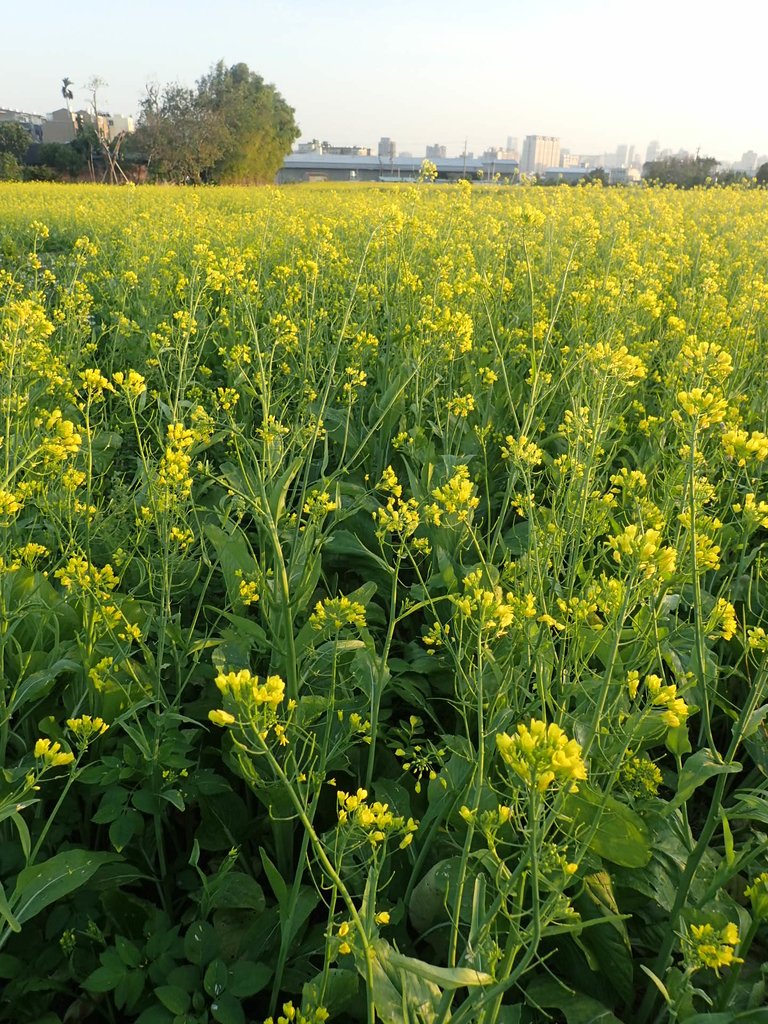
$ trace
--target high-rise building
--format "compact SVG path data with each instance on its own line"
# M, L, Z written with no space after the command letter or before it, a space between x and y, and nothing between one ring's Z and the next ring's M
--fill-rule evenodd
M660 144L658 140L652 140L648 145L645 158L646 162L651 162L656 160L660 152Z
M752 174L758 169L758 154L754 151L748 151L742 154L741 160L734 164L734 169L740 171Z
M431 160L442 159L446 159L446 146L435 143L435 144L426 146L426 158Z
M557 137L530 135L525 137L520 165L520 171L527 174L539 173L550 167L555 167L559 165L560 157L560 141Z
M381 137L378 146L378 156L383 159L392 160L397 156L397 148L395 140L391 139L388 137Z

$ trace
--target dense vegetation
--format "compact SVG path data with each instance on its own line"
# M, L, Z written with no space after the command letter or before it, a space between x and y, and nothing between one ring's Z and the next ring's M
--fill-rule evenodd
M765 1020L768 889L767 675L768 401L768 209L764 192L501 188L490 191L457 187L175 190L22 185L0 188L0 760L0 1020L51 1024L67 1020L238 1023L262 1020L455 1024Z

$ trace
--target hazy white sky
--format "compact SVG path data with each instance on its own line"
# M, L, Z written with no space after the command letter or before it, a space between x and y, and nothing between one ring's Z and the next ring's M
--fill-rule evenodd
M742 0L732 5L710 0L376 0L139 0L86 4L79 0L0 0L0 106L46 113L61 105L61 78L67 74L75 83L75 104L85 104L84 82L95 73L110 83L99 105L119 114L135 112L146 81L194 83L220 57L230 64L243 61L277 87L296 112L303 139L316 137L340 144L373 145L383 134L396 139L399 149L422 154L427 143L445 143L450 155L461 152L465 137L474 152L534 133L556 135L576 153L612 152L618 143L635 144L643 155L649 140L734 161L747 149L768 154L768 128L764 88L768 0Z

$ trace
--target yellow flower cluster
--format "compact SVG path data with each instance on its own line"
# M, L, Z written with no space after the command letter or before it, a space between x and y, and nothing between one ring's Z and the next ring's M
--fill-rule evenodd
M597 372L602 375L608 375L630 387L635 385L646 376L647 372L642 360L638 357L631 354L627 346L623 344L614 346L605 342L597 342L586 350L586 359Z
M718 973L720 968L744 962L735 955L739 940L738 928L735 924L729 923L717 929L710 922L700 925L690 924L686 938L686 958L693 970L708 968Z
M674 573L678 552L673 548L660 545L660 532L653 528L644 531L635 524L630 524L619 534L608 538L608 546L613 549L613 558L618 563L627 562L642 573L646 579L658 574L662 578L668 578Z
M763 872L754 878L752 884L745 889L744 894L751 902L752 912L756 920L764 921L768 920L768 872Z
M544 454L541 448L528 438L525 434L521 434L516 440L513 435L506 435L505 444L501 449L501 455L504 460L509 460L521 465L534 468L542 463Z
M526 620L536 618L535 597L529 593L519 599L509 591L505 594L498 585L490 589L485 584L483 572L479 569L467 574L463 582L463 594L459 596L452 595L450 599L467 624L473 628L485 639L494 640L504 636L514 624L521 624ZM436 644L442 638L437 634L427 634L426 643Z
M72 421L64 419L61 409L54 409L51 413L46 413L35 421L35 425L41 430L43 437L40 449L44 460L51 463L62 462L77 454L81 447L82 438Z
M184 427L183 423L171 423L167 429L167 445L158 470L157 482L166 505L172 504L174 500L189 497L192 485L192 478L190 474L191 458L189 451L196 439L193 431Z
M443 486L431 491L435 502L425 507L427 519L437 526L446 525L445 520L452 524L469 522L474 511L478 507L480 500L475 491L475 486L470 479L469 471L466 465L459 465L450 479Z
M654 674L648 674L644 681L647 692L650 697L653 706L664 708L660 720L671 729L680 727L688 718L690 711L684 699L678 696L676 684L665 685L660 677Z
M123 392L129 400L134 400L140 397L146 390L146 385L145 378L135 370L131 369L126 373L119 371L113 374L113 381Z
M735 458L740 467L746 466L748 462L761 462L768 459L768 435L758 431L748 432L739 428L726 429L721 436L721 442L724 452L731 458Z
M219 673L216 678L216 685L223 695L230 698L237 704L247 707L257 707L261 705L268 705L275 709L283 700L285 693L285 684L281 677L276 675L268 676L263 683L259 683L259 677L252 675L249 670L244 669L237 672Z
M53 742L47 738L41 738L36 741L34 749L34 755L35 759L42 761L45 768L64 766L72 763L76 757L70 752L63 752L60 742Z
M677 396L678 403L685 413L692 418L696 419L700 428L705 429L724 420L729 406L725 399L703 389L699 387L695 387L689 391L680 391Z
M294 1007L293 1003L290 1001L283 1004L282 1009L282 1014L278 1016L276 1020L272 1017L267 1017L262 1024L324 1024L329 1018L329 1011L323 1007L311 1008L306 1011Z
M413 535L420 525L419 502L414 498L402 500L402 488L391 466L387 466L377 488L388 495L386 506L376 510L372 515L377 525L376 534L382 542L388 534L407 538Z
M327 598L317 603L309 621L314 629L319 630L328 629L335 632L340 630L346 626L362 629L366 627L365 608L360 602L350 600L347 596L343 595L335 598Z
M376 801L368 803L368 791L362 787L353 794L342 791L337 792L339 824L359 828L373 847L393 836L401 835L400 850L409 846L418 827L418 823L411 817L407 818L395 815L387 804Z
M572 791L576 790L578 782L587 778L586 766L582 758L582 748L576 740L568 738L564 731L555 723L548 723L532 718L529 724L519 723L512 737L506 733L499 733L496 738L497 747L503 760L527 785L544 794L553 782L567 787Z
M66 723L68 727L83 748L87 747L92 741L105 733L109 727L102 718L98 717L93 718L89 715L83 715L75 719L68 719Z

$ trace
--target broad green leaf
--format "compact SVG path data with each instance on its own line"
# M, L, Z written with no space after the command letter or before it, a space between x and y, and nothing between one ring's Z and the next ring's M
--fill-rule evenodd
M162 1005L167 1008L170 1012L177 1015L186 1013L190 1006L191 1001L188 993L181 988L173 985L158 986L155 990L155 995Z
M623 1024L611 1010L592 997L566 987L553 977L537 976L527 985L526 994L533 1005L561 1010L568 1024Z
M220 881L211 884L210 891L210 905L215 908L248 909L261 913L265 907L265 899L262 887L250 876L242 872L232 871L222 877Z
M87 991L95 993L104 993L113 991L127 973L127 967L118 960L113 962L111 961L96 968L85 980L82 984Z
M587 840L590 849L609 862L632 868L643 868L651 858L649 831L642 818L634 811L610 795L605 795L585 784L581 784L578 792L568 795L564 805L564 821L568 823L571 836L576 840Z
M184 952L190 963L205 966L219 953L219 942L214 928L206 922L196 921L187 930L184 940Z
M10 901L17 919L22 924L56 901L68 895L87 882L101 866L116 861L117 855L76 849L62 852L42 863L25 868L18 875L15 889Z
M224 990L228 988L229 974L226 964L220 959L214 959L208 966L205 972L203 983L204 988L207 994L213 998L218 998Z
M254 963L247 960L239 960L230 967L227 991L239 998L248 998L263 990L269 982L274 973L272 967L262 962Z
M341 968L331 968L325 974L321 972L314 978L304 984L302 994L304 1007L315 1007L322 1005L330 1012L331 1019L345 1012L353 1003L357 996L359 988L359 977L355 972Z
M714 758L709 748L702 748L687 758L679 774L677 792L674 798L667 806L667 812L671 811L685 803L691 797L695 790L716 775L736 773L742 771L742 765L738 761L728 765Z
M212 1002L210 1007L213 1018L219 1024L245 1024L245 1015L239 1000L232 995L225 992L218 998Z

